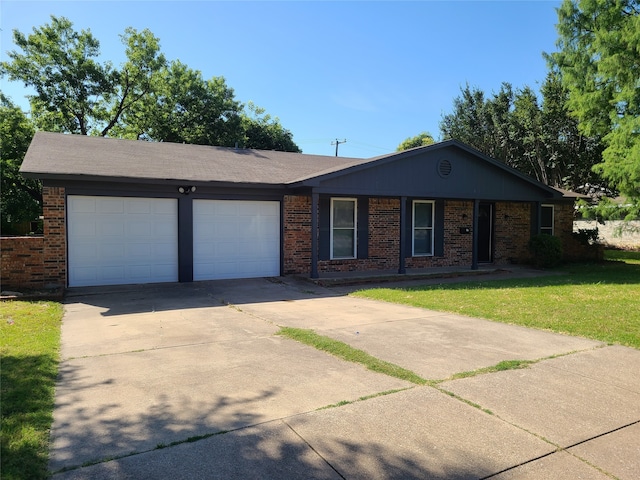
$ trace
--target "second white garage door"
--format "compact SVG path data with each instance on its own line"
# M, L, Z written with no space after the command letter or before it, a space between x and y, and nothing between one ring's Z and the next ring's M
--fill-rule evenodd
M225 279L280 276L280 203L275 201L193 200L193 217L194 245L193 250L194 280Z

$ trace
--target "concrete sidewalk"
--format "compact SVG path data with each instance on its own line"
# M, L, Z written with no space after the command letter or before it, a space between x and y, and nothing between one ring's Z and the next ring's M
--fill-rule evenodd
M147 286L134 289L86 289L73 291L67 302L63 327L61 372L56 393L50 467L56 479L147 478L345 478L349 479L422 478L636 478L640 463L640 351L578 338L425 310L348 297L343 289L330 289L289 278ZM441 383L422 387L379 374L276 335L279 326L310 328ZM529 367L448 381L452 374L515 360L540 360Z

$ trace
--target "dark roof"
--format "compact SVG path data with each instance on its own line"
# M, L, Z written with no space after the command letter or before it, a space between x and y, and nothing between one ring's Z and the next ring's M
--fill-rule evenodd
M104 178L142 180L170 180L196 182L215 182L284 185L321 174L325 174L370 161L366 159L311 155L284 152L216 147L196 145L128 140L44 132L36 132L23 162L21 172L27 176L50 179L86 178Z
M320 181L356 172L419 155L427 151L432 152L451 147L463 150L504 172L558 197L559 190L549 187L492 158L456 140L449 140L400 152L395 152L368 159L312 155L284 152L130 140L45 132L36 132L19 171L30 177L53 180L87 180L132 182L139 181L155 182L159 180L178 182L268 185L315 186ZM574 192L560 191L567 198L575 196Z

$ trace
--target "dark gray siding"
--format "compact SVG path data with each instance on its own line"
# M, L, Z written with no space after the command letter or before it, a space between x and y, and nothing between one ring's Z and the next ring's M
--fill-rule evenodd
M363 168L355 168L338 176L329 176L321 179L315 189L320 193L380 196L403 196L419 198L444 198L517 201L533 201L550 198L554 195L545 186L540 186L516 172L478 157L464 150L454 146L433 151L425 151L389 162L383 162Z

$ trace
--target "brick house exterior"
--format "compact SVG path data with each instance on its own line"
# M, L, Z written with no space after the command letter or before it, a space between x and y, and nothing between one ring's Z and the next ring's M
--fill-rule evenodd
M573 198L542 184L458 142L450 141L370 159L359 159L119 140L38 132L24 160L22 173L43 180L44 236L39 238L3 240L2 284L6 285L52 285L67 286L115 283L140 283L135 276L94 277L82 284L78 272L126 270L137 258L123 256L121 251L153 249L160 218L167 218L163 232L174 241L165 252L178 251L170 266L174 273L162 281L188 281L211 278L241 278L244 271L250 276L297 275L323 276L341 272L404 272L430 268L462 267L477 268L479 263L502 265L528 261L528 239L545 228L553 231L567 246L572 245ZM230 262L237 271L214 270L219 261L206 256L225 241L207 238L216 234L217 222L237 233L228 243ZM253 265L242 262L245 252L248 258L278 237L276 248L252 263L277 261L278 268L243 270ZM261 235L254 248L241 233L267 221L255 235ZM138 271L155 269L154 261L165 260L165 254L155 253L146 264L134 265ZM146 237L126 238L123 230L141 231L151 229ZM222 216L202 216L207 209L226 211ZM79 235L88 233L95 240L79 244ZM145 216L154 209L161 209L160 217ZM91 255L101 256L101 264L92 264ZM212 264L208 274L200 262ZM145 281L158 281L152 272ZM151 243L135 246L140 238ZM553 225L543 224L551 215Z
M349 271L374 271L398 270L400 253L399 237L400 213L400 203L399 199L371 198L369 202L369 258L364 260L357 259L341 260L323 260L318 262L318 269L321 274ZM525 203L498 202L496 206L496 217L501 216L509 222L496 223L493 265L523 264L530 261L529 244L531 225L531 206ZM283 244L284 256L284 274L308 274L311 257L311 219L309 211L311 200L309 196L298 195L284 197L284 209L285 215ZM471 265L472 236L460 232L458 225L461 218L470 218L473 211L473 203L466 201L445 201L445 212L444 255L440 257L431 256L406 258L406 267L411 270L438 267L457 267ZM573 207L570 202L556 205L555 229L562 233L561 239L567 247L567 257L580 256L579 248L571 234L573 219Z

